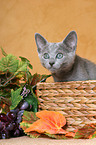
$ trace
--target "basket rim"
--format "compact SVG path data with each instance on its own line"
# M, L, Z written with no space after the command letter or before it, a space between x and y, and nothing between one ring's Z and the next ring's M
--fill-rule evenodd
M36 84L65 84L68 83L66 84L74 83L72 84L77 83L82 83L80 84L87 83L96 83L96 80L87 80L83 81L72 81L60 82L39 82Z

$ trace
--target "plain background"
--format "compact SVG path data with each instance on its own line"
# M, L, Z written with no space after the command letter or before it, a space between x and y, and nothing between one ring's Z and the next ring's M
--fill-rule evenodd
M49 42L58 42L63 40L70 31L75 30L77 33L78 37L77 50L77 54L82 57L84 57L96 63L96 0L0 0L0 46L2 46L7 53L10 53L17 56L17 57L22 56L28 58L33 66L33 68L32 73L49 74L51 73L43 67L40 63L37 52L37 50L34 37L35 33L37 32L44 36ZM1 50L0 52L0 58L2 57Z

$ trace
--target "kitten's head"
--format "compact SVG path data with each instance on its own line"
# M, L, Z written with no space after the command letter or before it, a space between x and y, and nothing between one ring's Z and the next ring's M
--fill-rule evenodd
M53 73L55 73L59 71L65 71L71 68L69 67L72 67L73 63L74 63L76 47L77 45L77 36L75 31L71 31L62 42L56 43L50 43L42 36L38 33L35 34L35 39L37 47L39 57L42 65L47 69Z

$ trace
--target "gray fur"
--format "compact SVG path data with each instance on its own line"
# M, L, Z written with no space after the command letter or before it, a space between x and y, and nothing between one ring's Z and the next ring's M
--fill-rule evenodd
M38 55L40 59L42 65L51 72L55 82L73 81L88 80L96 80L96 64L95 64L88 60L80 57L76 55L77 37L77 35L75 31L71 31L62 42L56 43L50 43L42 36L38 33L35 34L35 39L37 47L38 53Z

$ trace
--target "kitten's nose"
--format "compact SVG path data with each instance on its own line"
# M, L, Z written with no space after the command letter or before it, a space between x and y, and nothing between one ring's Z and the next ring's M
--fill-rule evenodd
M50 65L53 66L54 62L49 62Z

